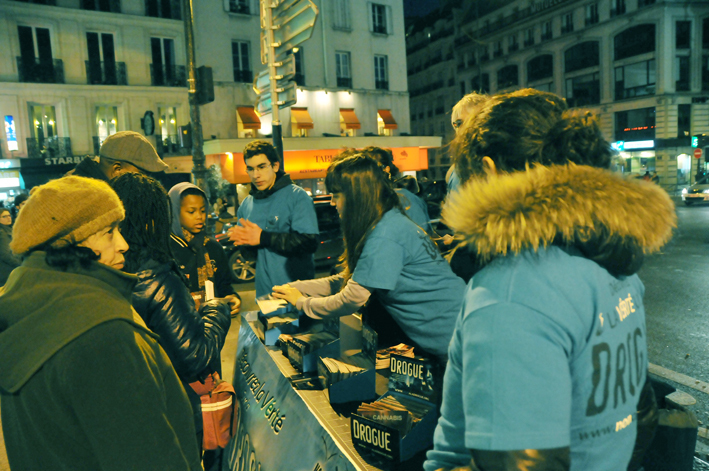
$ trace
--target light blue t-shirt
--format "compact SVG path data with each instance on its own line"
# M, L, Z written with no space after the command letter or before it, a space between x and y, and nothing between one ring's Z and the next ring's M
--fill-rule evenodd
M363 286L374 290L381 303L406 334L424 350L439 357L445 357L449 343L460 308L465 286L463 280L453 274L448 263L443 259L434 243L425 232L397 209L393 209L385 213L367 238L353 275L353 280Z
M317 219L312 198L301 188L291 183L264 199L256 199L251 195L244 199L237 212L237 218L243 218L257 224L262 230L278 233L289 233L296 232L304 234L319 234ZM274 286L301 279L314 279L314 255L310 253L286 257L267 247L258 249L256 268L256 297L269 294Z
M421 198L405 188L398 188L394 191L399 195L400 201L408 217L419 226L425 230L428 234L432 233L427 205Z
M463 305L449 349L449 361L445 375L441 415L434 437L434 450L428 452L427 471L468 463L469 449L494 450L542 449L571 447L571 471L604 471L625 469L630 460L636 437L636 410L648 367L643 297L644 288L637 275L617 279L597 264L580 256L573 256L558 247L551 247L536 254L528 252L515 256L501 257L476 274L467 287Z
M459 176L457 172L454 168L450 173L447 180L447 195L450 195L452 191L457 191L461 185L461 181Z

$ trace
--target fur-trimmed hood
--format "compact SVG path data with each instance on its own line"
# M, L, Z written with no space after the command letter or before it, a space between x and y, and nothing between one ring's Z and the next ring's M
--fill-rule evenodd
M657 251L670 239L676 223L675 207L668 194L654 183L628 179L603 169L571 164L560 166L538 166L527 170L469 182L457 192L452 193L443 207L443 221L469 244L483 263L499 255L516 254L524 250L536 250L554 244L578 249L583 256L597 262L615 276L635 273L641 267L643 255Z

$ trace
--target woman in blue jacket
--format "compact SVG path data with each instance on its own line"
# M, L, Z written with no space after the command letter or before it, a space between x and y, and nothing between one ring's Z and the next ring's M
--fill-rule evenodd
M383 308L376 316L390 316L393 321L392 327L400 328L406 342L441 360L445 359L447 348L459 310L464 287L463 281L454 275L429 236L405 215L389 176L374 159L361 155L354 155L333 163L328 169L326 184L340 216L345 246L343 258L344 274L316 280L294 282L273 288L273 297L285 299L312 318L338 317L354 313L372 297L376 298ZM381 331L380 339L388 333Z
M455 141L455 165L465 186L450 196L443 213L445 223L459 234L485 264L468 284L450 347L444 382L441 414L425 467L427 471L468 466L476 470L608 471L628 469L636 444L638 424L643 422L644 399L653 397L646 381L648 358L642 284L637 275L645 253L656 251L669 240L676 219L671 199L656 185L629 180L608 171L612 153L591 113L569 111L564 100L555 95L528 89L491 97L481 111L467 121Z

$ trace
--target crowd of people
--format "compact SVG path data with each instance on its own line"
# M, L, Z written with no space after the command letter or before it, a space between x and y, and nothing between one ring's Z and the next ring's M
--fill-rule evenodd
M335 318L358 312L379 333L380 345L406 343L444 368L442 403L432 449L427 454L424 470L638 470L656 416L649 384L643 286L637 275L645 255L658 250L669 240L675 223L674 206L667 194L654 183L623 177L610 171L612 152L592 114L567 108L565 100L553 94L526 89L498 95L468 94L451 112L455 137L442 220L455 232L441 244L457 248L447 257L442 256L414 182L400 175L389 150L373 147L345 150L329 165L325 182L341 220L344 250L337 275L315 279L313 255L317 247L318 223L312 199L285 174L274 147L265 141L251 141L242 152L252 190L236 211L237 225L228 230L232 243L257 249L256 295L284 299L313 320ZM202 451L200 399L188 384L220 370L220 352L241 301L229 282L229 271L221 245L206 233L207 197L197 185L181 183L168 190L148 174L166 168L146 138L129 131L109 136L96 159L84 159L71 174L34 189L13 223L8 212L0 210L0 312L0 407L8 456L12 470L195 470L208 469L218 458Z

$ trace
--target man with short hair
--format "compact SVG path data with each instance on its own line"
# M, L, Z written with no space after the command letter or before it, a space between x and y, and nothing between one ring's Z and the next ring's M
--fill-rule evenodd
M107 181L123 173L130 172L146 174L165 171L168 166L158 155L152 144L141 134L131 131L120 131L108 137L100 147L98 161L90 156L85 157L74 169L66 174L97 179Z
M300 187L292 183L290 176L284 173L275 148L268 142L261 140L249 142L242 153L251 182L251 194L244 199L237 212L238 225L229 230L230 239L234 244L254 247L258 249L258 255L256 267L256 297L270 294L273 286L285 284L296 280L314 278L314 253L317 247L317 237L319 233L316 214L312 198Z

